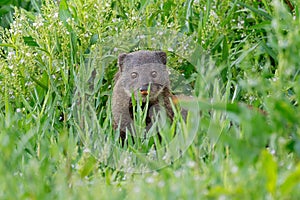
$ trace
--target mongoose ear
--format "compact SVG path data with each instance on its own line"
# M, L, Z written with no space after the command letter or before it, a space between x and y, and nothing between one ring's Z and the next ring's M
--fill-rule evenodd
M165 52L161 51L157 51L156 53L159 57L161 62L162 62L165 66L167 62L167 56Z
M118 64L121 72L123 69L124 60L127 55L126 53L121 53L120 55L119 53L118 60Z

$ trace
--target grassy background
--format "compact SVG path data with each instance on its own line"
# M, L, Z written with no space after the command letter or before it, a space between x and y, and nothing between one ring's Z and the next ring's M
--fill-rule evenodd
M15 8L13 18L9 8L11 1L5 1L1 6L1 17L11 21L10 28L0 28L0 197L4 199L92 199L142 199L198 199L202 198L247 199L298 199L300 195L300 168L299 161L300 151L299 112L298 102L300 97L299 76L300 22L299 5L297 1L212 1L208 0L190 1L133 1L61 0L59 5L49 0L41 4L37 1L31 1L32 5L22 5L26 9ZM173 164L152 172L138 174L126 173L132 166L124 161L131 158L127 153L136 149L134 145L124 146L124 154L109 155L111 141L115 141L117 134L112 129L110 102L111 91L118 53L147 47L151 49L162 43L161 50L168 51L169 67L184 77L183 83L191 86L193 95L199 99L186 104L189 108L200 107L202 115L188 121L188 127L197 127L196 123L200 122L193 142L179 160L175 160ZM150 27L180 36L175 48L171 46L173 38L166 35L149 43L138 37L137 30L146 30ZM153 148L147 145L138 150L149 152ZM110 164L116 157L120 163L115 167ZM201 56L185 55L200 52ZM176 48L190 44L181 51ZM294 6L292 11L287 2Z

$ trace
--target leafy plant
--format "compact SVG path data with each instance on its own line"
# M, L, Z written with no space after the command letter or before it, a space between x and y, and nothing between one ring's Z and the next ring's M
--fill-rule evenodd
M213 1L209 0L189 1L114 1L72 1L47 1L39 6L39 1L2 1L0 14L1 20L0 39L0 176L0 197L6 199L65 199L69 198L138 199L199 199L204 198L245 199L298 199L300 195L299 172L299 90L299 3L295 1ZM165 142L158 142L156 137L123 146L119 143L118 131L113 130L110 101L118 54L139 49L161 49L168 53L168 62L173 91L195 96L181 101L180 105L190 111L186 124L178 112L173 123L158 125ZM135 115L136 121L143 122L143 113L141 108ZM11 5L15 5L13 14Z

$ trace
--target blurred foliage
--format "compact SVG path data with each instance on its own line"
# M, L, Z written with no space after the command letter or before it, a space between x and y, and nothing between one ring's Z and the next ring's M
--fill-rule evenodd
M107 1L86 0L36 1L5 1L0 2L1 27L0 32L0 160L0 199L66 199L70 198L87 199L159 199L205 199L209 198L236 199L298 199L300 195L300 172L299 161L300 153L299 108L300 88L299 84L300 14L298 1L279 0L243 1L179 0L175 2L170 0L158 1L152 0L134 1L113 0ZM151 49L160 45L168 54L168 66L177 85L188 86L196 99L181 103L191 110L201 109L201 115L188 119L187 131L201 123L193 142L179 160L174 160L170 166L148 173L137 174L125 173L135 165L129 162L134 151L151 152L154 148L146 143L141 146L130 144L123 148L119 144L111 147L110 143L118 140L118 133L112 129L110 99L118 54L143 48L147 46ZM137 31L149 29L164 30L166 34L158 32L149 36ZM176 129L174 124L162 128L170 134ZM119 168L114 168L108 163L118 157ZM124 151L118 155L109 150L119 148Z
M41 2L41 0L2 0L0 3L0 22L1 20L0 26L5 27L3 28L8 28L13 21L13 16L15 6L16 7L26 9L26 10L36 12L40 12Z

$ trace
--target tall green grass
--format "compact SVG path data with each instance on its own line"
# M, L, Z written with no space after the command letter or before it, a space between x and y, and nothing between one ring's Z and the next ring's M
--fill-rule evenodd
M6 199L64 199L68 198L89 199L142 199L199 199L204 198L245 199L299 199L299 158L300 154L299 119L299 36L299 2L290 0L294 10L287 6L286 1L212 1L208 0L190 1L94 1L69 1L61 0L59 5L53 1L46 1L35 13L16 7L11 29L0 29L0 197ZM182 106L192 111L185 125L178 112L175 123L160 128L168 134L178 131L185 134L174 144L162 146L157 162L149 161L155 150L153 143L160 147L155 140L148 143L130 143L123 148L118 141L118 131L113 131L110 101L118 53L144 49L161 49L167 52L174 91L188 94L181 85L188 85L195 99L191 101L182 102ZM179 142L192 140L192 144ZM139 119L142 113L136 113Z

